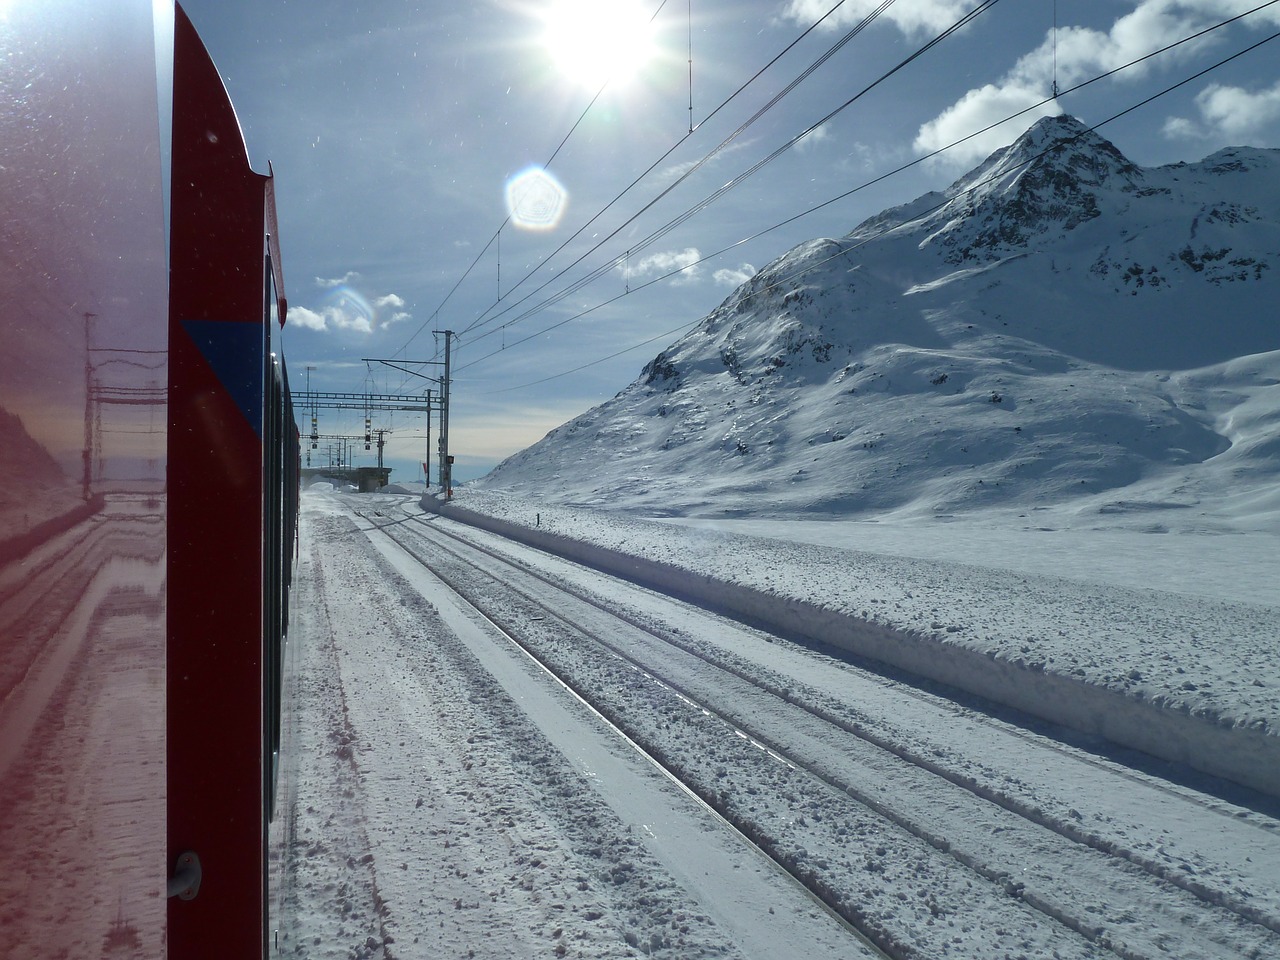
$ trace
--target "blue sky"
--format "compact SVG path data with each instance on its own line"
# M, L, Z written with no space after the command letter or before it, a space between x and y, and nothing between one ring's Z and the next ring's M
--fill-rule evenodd
M1057 101L758 238L740 242L1016 112L1080 83L1264 2L1249 0L1001 0L692 216L671 224L847 101L976 7L979 0L897 0L739 135L729 137L882 2L847 0L725 106L724 101L834 6L831 0L635 0L637 21L585 30L610 0L474 0L459 5L398 0L187 0L183 4L224 75L257 170L274 164L291 320L283 341L294 382L322 390L380 392L422 388L360 358L439 359L438 329L456 331L451 435L456 480L468 479L626 386L646 362L719 303L737 283L803 239L842 235L874 212L944 186L1044 114L1066 111L1094 124L1280 30L1280 3ZM1127 156L1144 165L1196 160L1228 144L1280 147L1280 39L1244 56L1101 129ZM388 459L398 479L414 479L424 446L422 417L398 413L373 424L393 430ZM363 416L321 412L321 433L363 433ZM602 61L614 72L595 103ZM544 166L548 180L512 181ZM508 194L524 197L509 222ZM654 169L612 205L622 190L654 164Z

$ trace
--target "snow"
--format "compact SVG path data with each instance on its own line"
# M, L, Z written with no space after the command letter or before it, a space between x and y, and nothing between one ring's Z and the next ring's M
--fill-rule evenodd
M913 955L988 960L1010 956L1280 956L1280 569L1280 352L1274 314L1280 247L1280 152L1233 147L1198 163L1143 170L1071 118L1049 118L950 187L870 219L843 238L806 242L756 274L613 399L556 430L447 502L430 495L305 496L297 645L302 716L284 820L297 861L282 882L288 956L746 956L865 956L865 949L736 846L706 805L766 845L780 862L819 878L835 903L882 944ZM487 599L596 709L681 776L703 804L675 788L467 610L393 538L418 538L436 566L453 564L434 536L445 532L511 559L462 574ZM574 642L510 588L528 572L524 598L563 585L680 641L663 643L601 619L598 635L617 635L614 655ZM601 616L583 605L574 623Z
M481 484L503 491L584 506L687 517L876 518L888 513L922 518L1073 505L1084 519L1121 513L1148 529L1279 529L1280 344L1275 317L1280 260L1280 151L1237 148L1193 164L1141 169L1071 118L1049 118L948 189L866 221L843 238L809 240L762 269L684 337L664 350L619 394L500 464Z
M0 546L7 541L16 543L41 525L72 514L83 505L81 491L66 478L48 451L29 435L19 417L0 407L0 443L7 453L0 460Z
M419 481L406 481L390 483L383 487L379 492L389 494L416 494L420 495L426 492L426 485Z
M6 733L0 748L0 856L7 867L0 879L0 926L5 932L0 954L6 957L163 956L164 878L173 865L165 862L164 737L165 549L163 520L144 499L111 498L93 518L46 536L21 558L0 568L0 631L6 650L0 662L0 727Z
M1280 786L1270 774L1280 767L1280 670L1273 654L1280 612L1275 565L1277 538L1272 534L1154 536L1140 533L1002 529L988 522L874 523L764 522L768 536L754 535L761 521L707 522L659 522L463 488L445 515L498 518L502 532L585 562L679 591L721 609L809 636L1031 713L1276 793ZM1109 565L1094 562L1104 544L1118 548ZM864 530L879 547L852 547ZM975 548L989 559L971 563Z
M1003 529L990 523L732 521L729 530L564 506L462 487L436 520L651 620L668 622L711 656L876 737L906 756L924 757L1021 814L1015 821L924 779L912 765L876 774L858 758L841 759L789 717L770 718L747 692L727 694L699 663L662 646L649 655L628 640L630 653L680 679L684 692L634 680L546 633L543 652L620 721L696 781L715 784L727 815L747 817L789 862L820 870L855 899L888 941L934 957L1097 956L1097 936L1139 956L1264 956L1279 945L1240 916L1280 924L1280 838L1273 801L1227 785L1054 733L1049 752L1036 729L815 652L679 608L668 596L632 593L590 571L470 529L477 520L501 521L504 532L600 563L605 554L643 581L646 562L672 567L682 593L732 607L735 589L762 599L756 620L796 597L862 609L890 639L918 629L920 613L962 628L946 638L963 651L971 622L987 633L968 657L1029 688L1044 674L1008 660L1018 641L1052 666L1068 661L1103 679L1146 666L1153 678L1114 685L1092 705L1122 727L1142 725L1116 705L1124 701L1187 718L1180 704L1219 704L1224 717L1258 716L1274 742L1276 672L1267 657L1277 623L1271 535L1153 535L1130 531ZM292 641L302 659L300 743L292 749L295 853L285 956L778 956L804 941L820 956L863 956L855 941L778 933L788 925L828 921L769 886L767 871L742 869L742 854L703 846L725 843L703 809L600 731L593 716L546 684L523 656L497 646L436 580L374 527L411 527L419 506L409 496L312 494L304 498L303 557ZM847 786L853 803L812 793L753 743L782 742ZM1125 565L1090 567L1089 552L1101 541L1140 555L1143 542L1170 545L1147 574L1179 573L1154 590ZM1219 548L1208 560L1239 557L1241 577L1198 581L1179 572L1204 540ZM1109 850L1166 880L1155 892L1110 869ZM1162 653L1187 670L1197 690L1164 681ZM1066 929L1026 903L1066 903ZM865 812L886 802L896 811L892 829ZM1135 629L1169 631L1156 655ZM1249 727L1214 716L1233 739L1248 739ZM718 705L729 723L688 704L688 696ZM856 530L875 542L854 550L840 542ZM1047 845L1025 817L1061 838ZM968 869L1001 882L975 887ZM1188 616L1197 635L1172 630ZM1260 749L1253 765L1276 766Z
M282 955L311 957L436 956L553 956L612 957L660 952L672 956L778 956L800 939L835 957L870 956L809 901L795 898L774 872L751 861L743 846L717 833L711 813L633 754L594 730L581 705L530 686L530 661L494 646L423 574L392 553L374 551L336 499L304 497L304 548L292 641L300 651L299 716L277 831L292 842L285 898L276 915L286 918ZM727 907L720 886L729 874L742 876Z
M707 601L1113 740L1276 792L1280 779L1255 770L1277 744L1277 537L1280 529L1280 353L1274 309L1280 249L1280 151L1233 147L1197 163L1142 169L1071 117L1041 119L1024 136L945 189L865 221L844 238L804 242L756 274L680 341L661 352L631 385L471 484L457 505L521 526L540 511L574 555L617 568L610 553L642 558L645 575L674 585L694 572ZM676 523L703 531L705 536L673 538ZM669 519L668 533L643 521Z

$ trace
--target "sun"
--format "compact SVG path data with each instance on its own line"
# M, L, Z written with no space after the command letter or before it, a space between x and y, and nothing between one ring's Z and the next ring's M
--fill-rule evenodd
M637 0L551 0L542 15L545 27L543 42L559 69L571 80L589 86L597 87L605 82L623 83L633 78L654 55L654 44L651 11L646 11Z

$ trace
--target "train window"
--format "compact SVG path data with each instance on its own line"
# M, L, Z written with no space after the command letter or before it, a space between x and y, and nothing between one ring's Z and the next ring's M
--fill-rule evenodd
M64 0L0 3L0 191L6 214L0 240L0 523L0 868L3 956L164 956L166 947L166 709L168 328L163 155L169 150L156 115L172 75L151 0L117 0L109 5Z

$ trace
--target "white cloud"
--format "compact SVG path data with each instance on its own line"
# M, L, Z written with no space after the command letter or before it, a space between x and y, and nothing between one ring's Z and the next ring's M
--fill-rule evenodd
M736 288L754 276L757 271L755 267L748 263L743 263L736 268L725 268L714 271L713 279L716 284Z
M689 172L696 166L698 161L694 160L671 165L662 169L655 177L659 182L664 184L674 182Z
M314 311L305 307L291 306L288 313L288 322L310 329L326 332L333 330L348 330L360 333L372 333L373 323L370 317L335 304L325 305L320 311Z
M753 146L756 142L754 138L737 140L715 153L711 156L702 160L693 160L672 164L655 173L655 178L660 184L672 184L701 164L704 171L735 154Z
M1011 84L1000 87L991 84L972 90L936 118L922 125L915 142L916 150L931 152L1026 108L1043 99L1042 95L1025 87ZM1012 141L1038 118L1060 114L1062 110L1052 102L995 127L951 149L939 159L946 164L967 167Z
M406 303L398 294L390 293L368 299L347 283L359 274L348 273L344 280L336 283L317 279L319 285L329 290L324 303L317 309L291 304L288 315L288 322L298 327L324 332L345 331L367 334L411 318L411 314L404 310Z
M383 328L411 319L411 314L404 310L406 303L404 299L398 295L391 293L377 298L372 302L378 313L379 325Z
M880 19L891 23L907 34L935 33L951 25L975 5L974 0L900 0L882 13ZM822 29L832 30L850 27L864 18L881 4L881 0L848 0L822 23ZM805 26L817 21L833 6L830 0L789 0L783 16Z
M1195 97L1197 106L1205 123L1222 136L1237 141L1251 137L1264 127L1280 119L1280 82L1270 88L1255 92L1248 91L1240 87L1211 84Z
M658 252L644 257L634 262L625 262L618 268L627 280L663 276L676 271L683 271L671 281L676 284L694 283L702 274L701 268L695 265L702 255L697 248L689 247L683 250Z
M1168 118L1162 128L1162 132L1165 137L1171 139L1191 139L1203 136L1203 130L1193 121L1186 118L1173 116Z
M811 147L828 140L830 137L827 124L816 127L796 142L795 147L797 151L802 152Z
M316 285L324 289L333 289L350 283L361 278L361 274L354 271L349 271L343 277L339 278L328 279L319 277L314 278Z
M291 326L322 331L326 329L326 321L322 315L305 307L290 304L287 314L287 324Z
M1062 89L1130 62L1255 5L1251 0L1141 0L1133 10L1115 20L1108 31L1068 26L1056 31L1056 80ZM1054 79L1054 35L1049 32L1038 47L1022 56L1006 74L995 82L971 89L938 116L921 126L914 145L921 153L934 151L1016 112L1030 108L1049 97ZM1062 112L1052 101L949 150L941 160L956 167L968 167L1010 141L1039 117ZM1206 38L1118 74L1117 80L1138 78L1148 71L1187 57L1200 45L1211 41ZM1231 123L1230 117L1243 116L1234 109L1240 98L1225 97L1222 123ZM1249 22L1280 22L1280 9L1273 9L1251 16ZM1218 124L1201 104L1208 122ZM1184 129L1184 125L1174 122L1171 129Z

